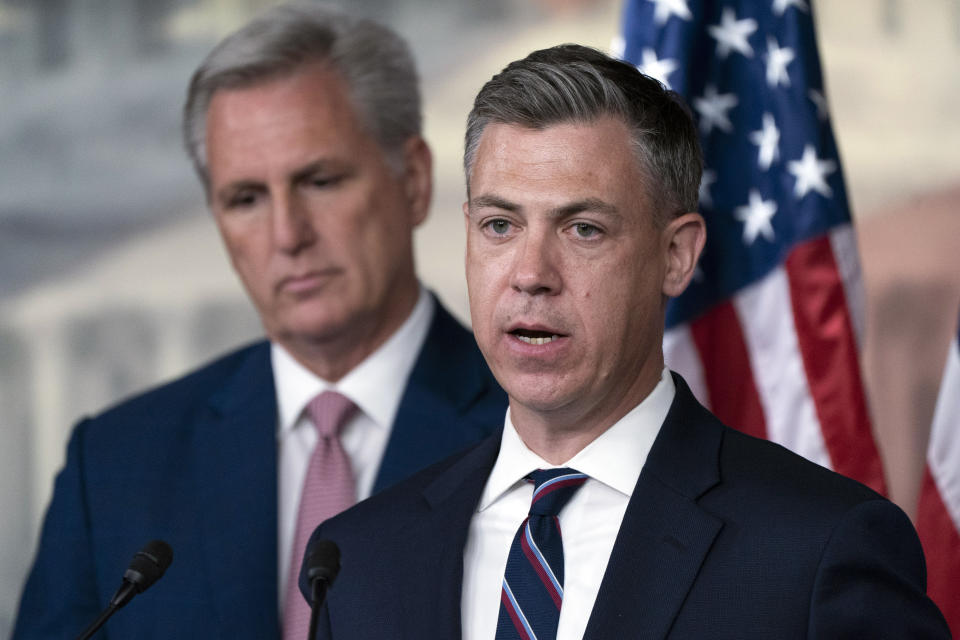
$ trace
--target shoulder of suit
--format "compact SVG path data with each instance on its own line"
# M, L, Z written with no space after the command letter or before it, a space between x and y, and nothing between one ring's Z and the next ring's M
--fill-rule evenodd
M270 347L268 341L258 341L218 357L177 378L131 396L85 421L95 423L129 422L134 419L141 420L145 417L162 416L184 411L206 404L211 395L242 368L253 366L255 370L262 371L265 378L270 378ZM274 393L272 387L268 393Z
M843 511L861 502L887 499L865 485L813 462L776 443L750 436L729 427L724 427L725 431L721 449L720 472L724 483L750 486L766 496L798 505L807 501L823 510L835 510Z
M813 462L776 443L749 435L724 424L713 414L698 402L681 376L673 373L678 395L671 412L681 424L696 425L697 431L708 430L719 438L719 489L740 500L810 503L812 509L836 510L842 511L864 501L887 499L864 485ZM701 439L694 438L681 443L681 447Z

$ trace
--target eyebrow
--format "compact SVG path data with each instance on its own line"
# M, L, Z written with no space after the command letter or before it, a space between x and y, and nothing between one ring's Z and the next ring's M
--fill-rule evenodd
M548 216L557 219L563 219L584 212L592 212L611 217L621 217L617 207L598 198L591 197L571 202L552 209L548 211ZM469 204L470 208L495 208L511 212L517 212L523 209L522 205L513 202L494 194L481 195L471 199Z
M496 195L482 195L470 199L469 204L469 208L495 208L513 212L519 210L520 206Z
M600 199L591 197L586 199L578 200L550 210L549 214L551 217L564 218L584 212L591 212L600 214L611 217L620 217L620 214L616 206Z

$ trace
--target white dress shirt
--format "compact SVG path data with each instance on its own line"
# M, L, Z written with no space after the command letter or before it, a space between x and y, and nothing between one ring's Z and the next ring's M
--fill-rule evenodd
M650 449L673 401L675 386L668 370L664 369L660 382L644 400L605 432L563 465L550 464L526 447L515 430L508 410L499 454L471 522L464 555L464 575L461 606L463 640L494 640L500 606L501 585L511 544L518 528L529 511L534 486L522 478L537 468L570 467L588 475L589 479L571 499L559 515L564 549L564 596L559 619L557 640L579 640L583 637L624 513Z
M280 345L272 343L271 355L278 407L277 435L278 443L278 608L282 611L302 488L311 455L318 439L316 431L304 411L309 401L323 391L334 390L348 397L359 408L341 432L341 443L350 459L359 501L370 496L407 381L426 337L435 311L432 297L421 287L416 305L404 324L378 349L336 383L331 383L318 377L298 362Z

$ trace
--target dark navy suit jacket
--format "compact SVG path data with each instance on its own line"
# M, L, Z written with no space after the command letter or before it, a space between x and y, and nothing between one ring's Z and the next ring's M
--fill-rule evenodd
M778 446L728 429L696 402L683 380L675 375L678 392L632 494L584 637L590 640L738 638L790 639L795 638L950 638L941 614L925 595L925 568L921 548L909 520L896 506L862 485L813 464ZM459 639L463 552L469 524L498 453L499 434L452 458L322 524L313 537L334 540L342 551L342 567L322 613L317 638L342 640ZM301 589L306 593L306 582L301 572Z
M40 538L38 554L23 593L13 638L17 640L76 637L109 601L135 551L154 537L170 542L175 559L163 579L114 616L97 638L229 639L246 638L260 640L278 638L277 589L277 500L276 403L268 343L259 343L227 356L184 378L128 401L76 427L68 444L66 465L59 475ZM454 452L466 448L502 425L507 399L493 379L471 335L438 304L428 336L406 386L375 486L375 492Z

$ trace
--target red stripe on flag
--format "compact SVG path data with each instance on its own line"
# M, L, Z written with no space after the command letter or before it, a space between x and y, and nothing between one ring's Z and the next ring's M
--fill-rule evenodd
M699 354L710 401L710 409L721 421L750 435L765 439L767 435L765 417L755 382L741 325L732 304L728 301L719 304L690 324L690 332Z
M918 506L916 526L924 549L928 571L928 594L938 606L948 622L953 637L960 637L960 597L958 591L957 577L960 576L960 533L948 512L928 467L924 474L923 485Z
M785 261L797 336L808 384L834 470L866 484L880 493L886 493L880 456L873 438L861 376L856 342L843 285L828 236L825 235L797 246Z

